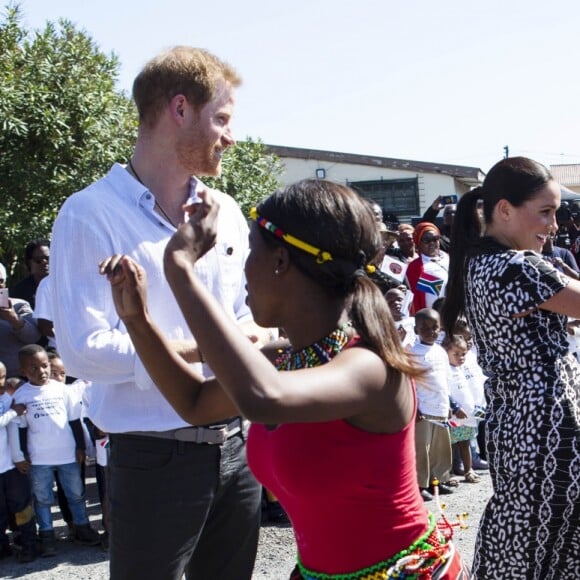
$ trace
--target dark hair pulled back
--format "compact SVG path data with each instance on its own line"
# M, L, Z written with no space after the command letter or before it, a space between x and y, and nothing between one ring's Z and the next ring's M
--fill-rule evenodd
M287 250L294 265L304 274L321 286L330 297L346 299L352 324L366 345L377 353L393 370L415 375L417 371L408 354L403 350L385 299L376 284L366 275L365 267L380 249L381 239L376 220L367 202L349 187L325 180L304 180L278 190L260 203L257 208L258 214L273 223L283 231L332 255L332 260L320 263L315 256L286 243L263 228L259 227L259 232L268 243L282 244Z
M536 161L523 157L513 157L504 159L494 165L485 177L483 185L463 194L457 205L457 210L453 225L449 252L450 256L449 276L446 291L446 296L442 316L444 328L453 328L458 317L464 315L465 297L465 282L464 278L468 259L481 251L481 240L486 226L492 222L494 210L498 202L503 199L508 201L513 207L519 207L534 197L537 192L546 186L552 177L548 169Z

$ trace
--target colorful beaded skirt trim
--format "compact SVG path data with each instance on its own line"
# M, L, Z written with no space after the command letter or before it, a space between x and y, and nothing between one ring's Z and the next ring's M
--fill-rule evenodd
M297 574L291 578L307 580L376 580L399 579L424 579L433 578L436 570L444 566L447 561L454 556L455 550L446 531L447 525L438 525L433 514L429 514L429 526L426 532L410 546L389 559L358 571L344 574L328 574L312 571L304 567L299 558L296 570Z

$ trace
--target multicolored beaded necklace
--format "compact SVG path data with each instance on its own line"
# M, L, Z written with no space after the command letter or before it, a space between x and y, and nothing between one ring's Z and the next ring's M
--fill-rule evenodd
M348 342L349 338L344 330L352 325L348 322L335 329L328 335L308 346L299 350L295 351L290 347L284 350L276 360L275 365L278 370L295 370L305 368L310 368L323 365L328 362L340 352Z

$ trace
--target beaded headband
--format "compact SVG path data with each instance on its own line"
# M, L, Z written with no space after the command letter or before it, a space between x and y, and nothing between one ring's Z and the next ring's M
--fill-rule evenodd
M316 257L316 263L321 264L334 259L329 252L321 250L312 245L284 232L274 224L258 214L256 207L250 208L249 217L261 227L282 240L291 245ZM355 273L360 272L364 272L364 274L374 274L377 268L372 264L366 264L363 268L356 270Z
M318 264L333 260L332 255L328 252L319 249L312 245L284 232L274 224L258 214L257 208L253 207L249 212L250 218L256 222L261 227L287 243L303 251L315 256Z

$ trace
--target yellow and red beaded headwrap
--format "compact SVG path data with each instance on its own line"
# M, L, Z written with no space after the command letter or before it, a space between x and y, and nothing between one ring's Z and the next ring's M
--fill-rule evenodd
M329 252L319 249L314 246L295 237L290 234L284 232L270 221L259 215L255 207L249 211L250 218L256 222L262 228L289 244L316 257L316 262L319 264L333 260L332 256Z
M261 227L275 236L289 244L316 257L316 263L321 264L334 260L331 253L320 249L291 235L286 233L274 224L265 218L259 215L255 207L249 211L250 218L254 221ZM362 271L367 274L374 274L377 268L372 264L367 264L362 266Z

